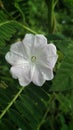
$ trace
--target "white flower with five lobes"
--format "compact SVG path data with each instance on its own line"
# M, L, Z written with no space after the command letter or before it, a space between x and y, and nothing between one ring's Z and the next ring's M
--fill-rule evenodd
M40 34L32 35L34 34L26 34L23 40L15 43L11 45L10 51L6 54L5 58L8 63L12 65L11 69L10 70L11 73L13 78L17 79L19 80L19 84L22 86L26 86L31 82L33 82L35 85L42 86L46 80L52 80L54 76L53 73L53 69L56 63L58 57L56 47L53 43L47 44L47 40L46 37Z

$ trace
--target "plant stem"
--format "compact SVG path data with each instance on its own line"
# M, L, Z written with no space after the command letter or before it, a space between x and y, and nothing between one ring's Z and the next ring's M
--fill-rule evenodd
M44 122L47 115L49 111L49 106L53 99L54 99L54 95L52 95L48 103L48 107L40 123L37 128L37 130L39 130L41 126Z
M16 21L14 22L16 23L28 31L34 34L38 34L37 33L28 27Z
M55 32L56 24L55 14L54 10L56 3L57 5L57 0L56 1L54 0L47 0L49 1L45 0L48 8L48 26L49 30L48 28L49 33L51 33Z
M17 93L12 100L6 107L3 111L0 116L0 119L4 116L9 109L17 99L20 95L21 93L24 89L24 87L21 87L21 88Z
M25 29L30 32L34 34L38 34L37 33L28 27L14 20L9 20L11 21L7 21L0 23L0 26L2 26L6 24L13 23L17 24L24 29Z

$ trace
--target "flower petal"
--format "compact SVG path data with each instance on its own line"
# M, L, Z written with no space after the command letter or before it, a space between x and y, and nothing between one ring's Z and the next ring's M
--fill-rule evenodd
M16 65L12 67L11 67L10 71L12 75L12 77L19 80L19 84L22 86L24 86L28 85L31 81L30 67L30 65L28 64L23 64L19 65Z
M40 69L41 74L42 73L45 80L52 80L54 78L53 71L53 70L48 67L44 62L43 64L41 64L39 65Z
M56 46L55 45L51 43L52 44L48 44L47 51L46 50L48 57L49 63L51 68L55 68L54 67L58 58Z
M29 59L30 56L31 58L32 48L33 50L34 39L34 35L32 34L26 34L22 42L23 42L24 47L27 55Z
M40 52L39 58L38 56L39 62L40 64L44 64L44 62L49 69L53 69L57 60L58 56L56 50L56 48L54 44L48 44L50 45L47 44L44 48L43 47L41 51L40 49L41 54Z
M47 45L47 41L46 37L40 34L36 34L38 35L35 35L34 43L33 46L32 55L36 55L35 56L39 55L39 54L43 48Z
M40 34L35 35L31 34L26 34L23 40L24 47L27 49L25 49L28 56L29 57L34 56L32 55L37 55L37 52L38 54L40 47L42 50L42 46L43 48L46 44L47 46L47 41L46 37Z
M49 54L52 55L56 55L57 54L57 50L55 45L52 43L48 44L47 43Z
M22 63L26 63L27 62L24 58L19 55L15 54L11 52L8 52L5 57L6 61L12 65L20 64L22 61Z
M27 46L31 47L34 42L34 35L32 34L26 34L23 40L23 44Z
M23 60L27 60L27 57L24 49L23 46L22 42L16 42L16 43L11 45L10 52L7 53L5 57L5 58L9 64L10 63L12 65L14 65L18 62L16 61Z
M40 71L39 66L36 67L35 65L33 69L31 70L33 70L32 79L31 77L32 82L36 85L41 86L44 84L45 80L42 73Z
M41 46L39 47L47 45L47 41L46 37L40 34L36 34L38 35L35 35L35 39L34 46L36 47L38 47Z
M23 44L24 43L20 41L18 42L17 42L11 45L10 52L11 52L26 59L27 59L27 54L26 56L25 48Z
M34 34L26 34L23 40L23 44L29 47L30 49L32 46L39 47L37 46L42 46L43 45L44 47L45 43L47 46L47 41L46 37L40 34L32 35Z

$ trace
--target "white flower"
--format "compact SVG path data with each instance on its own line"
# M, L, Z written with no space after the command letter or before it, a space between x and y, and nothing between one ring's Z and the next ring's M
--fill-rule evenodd
M6 61L12 65L12 66L10 70L11 73L13 78L18 79L21 86L25 86L29 84L31 82L32 82L37 85L40 86L42 86L46 79L47 80L52 80L54 76L53 75L53 69L57 60L58 56L57 54L55 45L51 43L52 44L47 44L47 40L45 36L39 34L35 35L31 34L26 34L23 40L24 41L20 41L15 43L11 45L10 51L6 54L5 59L8 60Z

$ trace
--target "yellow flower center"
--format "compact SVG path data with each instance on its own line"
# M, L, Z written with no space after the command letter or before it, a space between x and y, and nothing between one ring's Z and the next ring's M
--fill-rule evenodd
M36 56L32 56L31 59L32 62L36 62Z

